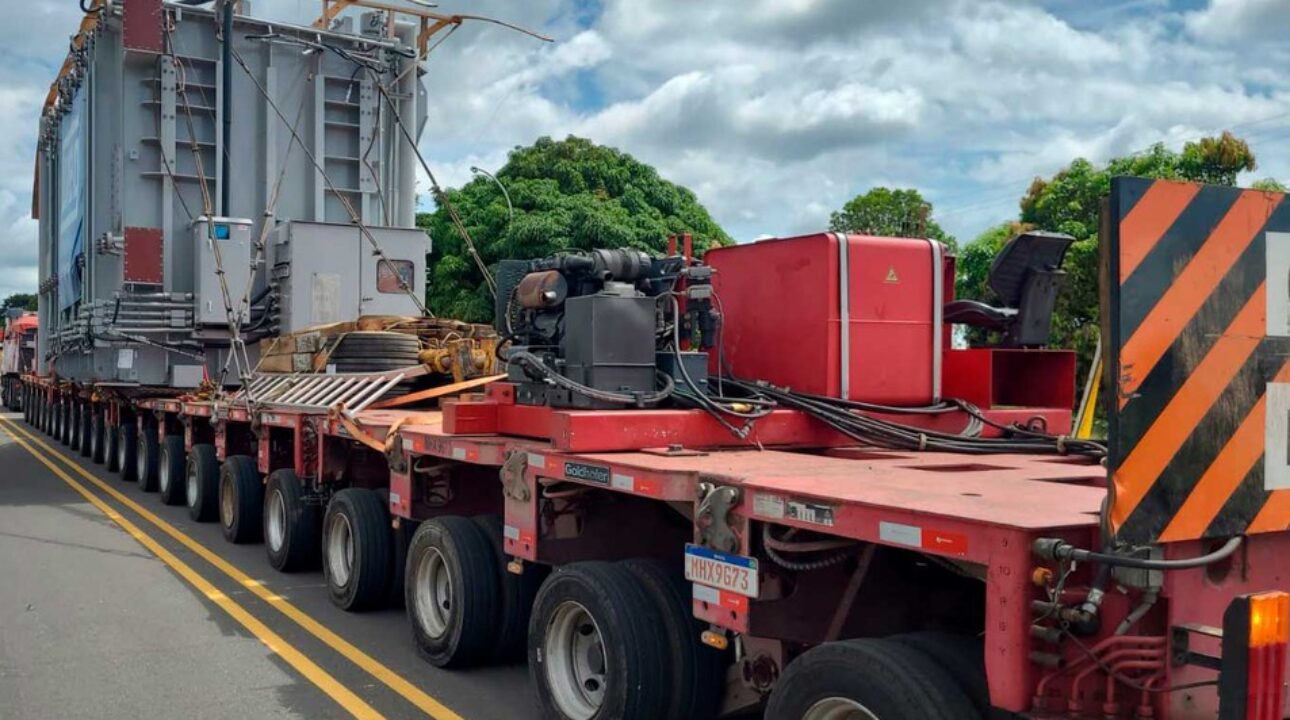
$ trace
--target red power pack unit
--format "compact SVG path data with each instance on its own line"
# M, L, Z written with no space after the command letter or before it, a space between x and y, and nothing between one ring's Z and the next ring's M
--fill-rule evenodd
M821 233L791 238L767 240L710 250L704 260L715 270L713 284L725 314L721 346L728 369L741 379L762 380L803 392L860 401L896 405L922 405L938 400L941 394L942 314L947 280L944 247L932 240Z

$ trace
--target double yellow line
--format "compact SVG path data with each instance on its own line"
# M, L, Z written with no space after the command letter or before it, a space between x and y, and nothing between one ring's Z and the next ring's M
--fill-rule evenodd
M0 426L13 440L116 523L278 655L356 718L381 718L377 711L203 577L62 469L50 457L57 458L71 470L206 561L281 613L333 650L346 658L428 715L439 720L464 720L460 716L395 672L338 635L207 548L89 472L33 434L20 427L9 418L0 415ZM44 450L43 455L33 444Z

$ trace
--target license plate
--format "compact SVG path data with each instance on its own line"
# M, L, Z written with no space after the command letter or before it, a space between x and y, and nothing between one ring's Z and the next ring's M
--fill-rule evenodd
M720 552L692 544L687 544L685 550L685 578L692 582L717 588L754 598L758 597L759 592L758 571L758 561L754 558Z

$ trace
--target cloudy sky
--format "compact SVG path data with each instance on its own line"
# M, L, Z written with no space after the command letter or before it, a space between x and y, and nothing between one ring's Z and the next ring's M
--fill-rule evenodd
M1171 146L1227 127L1248 138L1261 163L1252 177L1290 178L1289 0L734 0L439 0L440 11L491 15L544 32L558 40L550 45L491 25L467 25L434 52L425 79L431 99L423 150L442 181L454 186L470 179L469 166L499 168L508 150L543 135L578 135L620 148L658 167L664 176L690 188L737 240L822 228L832 210L875 184L918 188L935 204L937 220L962 240L1016 214L1016 201L1036 174L1049 174L1079 155L1099 161L1162 141ZM6 0L6 21L0 28L0 296L35 287L35 223L29 218L32 158L39 106L80 17L76 0ZM308 22L319 7L316 0L252 0L256 16Z

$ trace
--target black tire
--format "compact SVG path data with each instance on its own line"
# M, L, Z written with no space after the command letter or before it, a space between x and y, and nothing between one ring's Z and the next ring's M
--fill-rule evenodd
M171 434L166 436L161 444L158 463L158 491L162 502L167 505L180 505L186 502L186 461L183 435Z
M117 429L117 462L122 480L126 482L135 482L138 478L138 449L137 426L133 421L121 422Z
M83 436L81 429L83 411L83 403L79 402L73 402L72 411L70 439L68 446L70 450L79 452L82 444Z
M242 455L234 455L226 458L220 473L220 524L225 539L236 544L259 542L263 535L263 525L264 484L253 457Z
M291 572L316 569L318 565L320 546L320 515L318 506L305 503L305 488L293 470L284 468L270 473L265 490L263 510L263 532L266 550L271 566L282 572Z
M110 472L119 472L121 468L121 460L119 447L119 435L115 428L105 424L104 432L105 440L105 463L106 469Z
M411 541L421 523L405 518L397 518L392 534L392 550L393 554L391 578L388 587L386 602L387 606L394 608L403 608L405 592L405 569Z
M626 566L605 562L578 562L558 568L545 582L536 600L530 627L528 656L530 672L543 718L559 718L590 713L591 720L653 720L664 716L668 703L668 651L664 635L658 631L662 620L652 597ZM586 641L598 632L600 643L589 643L593 654L603 657L603 675L582 680L581 684L570 681L567 666L573 653L562 646L561 638ZM557 697L570 697L580 704L578 711L562 708ZM600 692L599 704L586 699L581 690ZM569 688L565 692L552 687Z
M220 466L215 447L210 444L195 444L187 456L185 471L185 497L189 515L195 522L212 522L218 517Z
M649 593L662 619L660 631L665 634L670 654L668 665L671 672L668 711L661 717L673 720L706 720L717 715L724 691L725 658L722 653L702 643L701 636L706 626L694 618L690 585L680 572L655 559L639 558L623 562Z
M376 492L363 488L345 488L334 494L328 504L323 522L322 547L322 563L331 601L340 608L349 611L369 610L383 605L388 596L388 588L393 572L392 532L387 506Z
M959 686L972 702L982 717L992 720L1011 720L1020 717L1013 713L994 708L990 704L988 681L985 666L984 645L981 638L961 634L933 631L925 631L894 636L889 639L917 649L932 660L945 672L955 679Z
M503 539L503 518L495 513L472 518L485 531L494 550L501 591L501 602L498 627L499 635L494 653L496 659L502 661L518 661L524 657L527 647L528 628L536 595L549 572L549 566L524 562L522 574L508 572Z
M501 594L494 550L483 529L465 517L445 516L422 522L414 535L407 556L405 586L405 604L417 650L424 659L438 667L463 667L481 663L490 658L497 642ZM444 578L446 583L435 583L434 578Z
M97 464L102 464L106 458L105 439L106 433L103 410L99 408L93 408L90 415L91 419L90 444L90 459Z
M61 401L55 402L51 433L54 440L59 442L63 441L64 418L65 414L65 403Z
M144 492L156 492L158 488L160 457L160 452L157 426L151 423L145 423L142 432L137 433L136 454L138 466L137 476L139 489Z
M980 720L981 716L955 681L922 652L902 643L877 639L860 639L823 644L809 650L791 662L777 683L767 707L766 720L799 720L809 710L829 700L859 704L879 720Z
M58 418L58 428L57 437L60 443L66 446L70 444L73 432L72 421L72 400L64 400L60 406L60 410Z
M80 422L76 429L81 435L81 439L79 445L79 452L82 457L91 457L92 433L92 406L87 402L82 404L80 416Z

